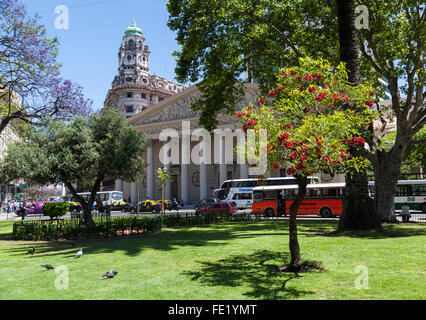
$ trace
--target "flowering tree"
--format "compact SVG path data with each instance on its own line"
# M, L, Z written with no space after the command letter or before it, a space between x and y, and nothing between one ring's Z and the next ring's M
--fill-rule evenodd
M39 18L36 14L33 18L28 16L24 6L20 1L12 0L0 0L0 134L8 124L34 123L45 117L67 119L76 114L86 114L91 111L91 101L84 99L81 87L68 80L64 80L59 77L59 65L56 60L58 43L57 39L49 39L46 35L46 28L38 23Z
M265 98L260 98L257 106L250 105L236 115L244 120L243 131L253 129L257 132L261 129L266 129L268 133L267 145L264 151L268 154L267 172L273 172L281 166L288 167L287 171L288 175L292 175L296 178L299 190L296 198L290 208L290 244L291 260L288 271L299 271L302 265L297 237L296 215L300 204L304 200L309 175L322 172L332 174L350 172L356 172L364 169L366 165L364 158L353 157L349 152L349 147L364 148L365 139L360 137L362 129L368 126L373 115L369 108L373 103L370 98L375 94L369 85L363 84L352 86L347 81L347 75L344 65L340 64L337 68L332 68L329 62L322 60L300 59L300 66L281 70L277 77L277 87L270 92L271 103L267 103ZM357 113L351 109L343 110L347 105L359 107Z

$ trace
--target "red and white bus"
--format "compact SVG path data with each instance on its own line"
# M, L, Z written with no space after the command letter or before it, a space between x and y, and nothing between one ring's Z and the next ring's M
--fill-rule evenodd
M331 217L341 215L343 207L342 202L344 194L345 183L321 183L319 184L308 184L306 195L299 208L298 215L318 215L324 217ZM253 194L252 213L268 216L274 216L289 215L291 205L296 198L298 191L298 185L279 185L275 186L261 186L253 188Z

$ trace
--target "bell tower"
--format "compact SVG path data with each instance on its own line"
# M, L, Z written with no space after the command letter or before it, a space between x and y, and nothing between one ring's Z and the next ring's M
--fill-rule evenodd
M150 73L150 53L149 48L145 43L142 31L136 24L134 18L132 23L126 30L121 43L118 54L118 72L112 83L112 87L108 92L103 106L115 108L121 112L126 117L130 117L148 108L152 105L160 102L184 89L183 85L170 81L165 78Z
M150 71L149 60L150 54L149 47L145 43L145 39L143 36L142 30L137 26L134 19L132 23L126 30L118 54L118 73L113 82L113 87L124 84L147 84L149 80Z

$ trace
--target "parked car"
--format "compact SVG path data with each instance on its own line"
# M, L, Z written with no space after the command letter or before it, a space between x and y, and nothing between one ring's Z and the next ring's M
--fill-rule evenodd
M129 204L122 200L118 200L120 201L113 201L111 205L110 206L106 206L111 210L120 210L121 212L125 212L129 211Z
M201 208L204 208L210 205L211 204L216 203L219 201L215 198L206 198L208 199L203 199L196 202L194 206L194 209L197 210Z
M171 200L164 200L165 202L165 210L171 210L172 202ZM156 202L160 204L160 209L162 205L162 200L157 200L154 202Z
M143 201L139 202L139 212L147 212L158 213L161 211L161 207L160 204L154 201L150 200L145 200L147 201ZM132 214L136 214L137 212L137 206L135 205L131 205L130 207L129 205L129 210Z
M196 210L196 213L215 213L226 212L230 214L236 213L239 211L235 202L217 202L211 204L206 207L200 208Z
M71 201L68 201L70 205L69 210L69 212L75 212L79 213L81 211L82 207L79 203Z
M56 201L39 201L27 207L26 206L26 211L27 215L30 214L42 214L42 208L44 204L45 203L58 202ZM18 208L16 211L16 213L18 216L22 216L22 208Z

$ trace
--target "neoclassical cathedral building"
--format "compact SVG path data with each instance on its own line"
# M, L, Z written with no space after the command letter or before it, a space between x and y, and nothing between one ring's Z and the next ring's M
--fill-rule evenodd
M198 123L199 114L190 108L191 103L201 96L196 86L185 88L181 85L161 77L149 75L149 50L140 28L133 22L124 35L119 52L119 73L115 78L109 91L104 106L117 108L128 118L128 122L138 131L144 133L146 142L146 151L144 157L146 168L143 178L139 181L125 181L117 180L112 188L123 191L125 200L130 200L134 203L138 200L148 199L155 200L161 199L161 188L156 174L157 168L164 167L162 159L165 155L160 151L164 145L171 143L171 139L165 141L161 136L167 130L172 130L179 137L174 142L179 153L179 162L165 165L171 169L172 181L165 186L165 199L178 199L188 203L213 196L213 191L218 188L224 180L231 179L248 178L250 170L248 164L239 164L234 148L238 143L237 137L231 139L231 148L225 147L225 143L219 144L219 148L212 143L209 152L211 163L195 163L189 160L202 139L195 137L188 138L184 131L188 129L192 132L202 128ZM260 94L258 86L253 83L246 83L245 88L245 95L235 108L236 113L249 103L257 101ZM241 127L237 116L221 113L217 117L219 122L218 129L229 129L233 132ZM275 171L274 176L285 176L287 171L284 167ZM231 154L231 161L223 161ZM213 161L220 157L221 161ZM181 142L188 139L186 144ZM226 138L221 138L223 143Z

